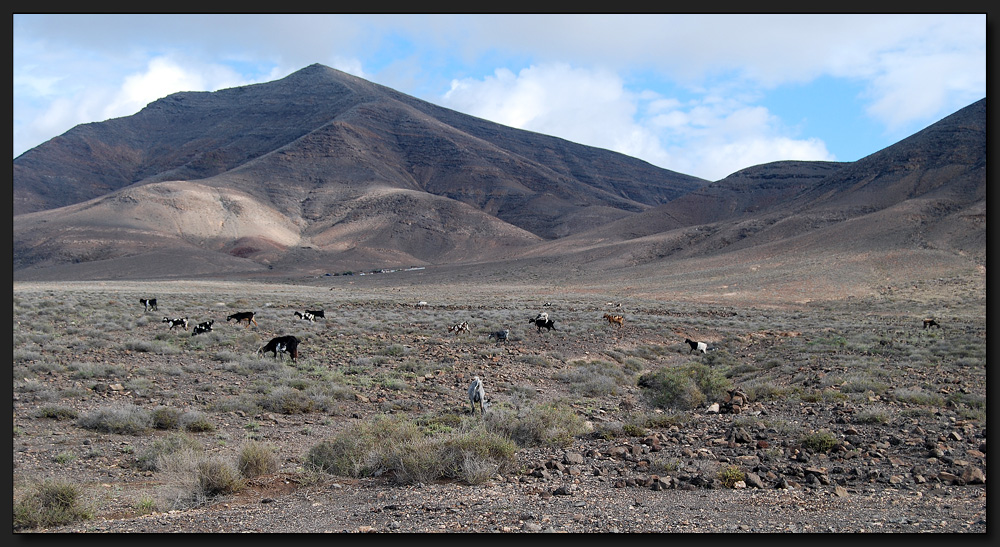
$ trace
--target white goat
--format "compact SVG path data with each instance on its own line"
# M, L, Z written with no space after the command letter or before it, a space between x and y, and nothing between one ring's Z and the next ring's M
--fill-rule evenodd
M481 414L484 414L490 405L488 399L487 401L483 383L479 377L475 376L470 385L468 391L468 395L473 414L475 414L477 402L480 406Z

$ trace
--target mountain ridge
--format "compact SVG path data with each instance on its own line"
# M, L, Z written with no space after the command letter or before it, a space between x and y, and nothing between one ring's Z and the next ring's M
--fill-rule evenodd
M184 275L314 276L337 271L387 267L519 264L553 273L598 270L604 275L661 265L679 269L727 256L753 261L756 253L848 252L852 235L859 258L888 250L940 262L951 252L959 269L985 265L985 98L900 141L855 162L780 161L748 167L714 183L652 166L642 160L536 133L514 129L449 110L316 63L277 81L211 92L179 92L153 102L134 116L80 126L14 159L14 279L73 277L138 278ZM864 227L865 233L840 232L847 226Z

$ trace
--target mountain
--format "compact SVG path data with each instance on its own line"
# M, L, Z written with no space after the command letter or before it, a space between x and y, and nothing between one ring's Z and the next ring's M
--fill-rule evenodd
M617 216L666 202L707 182L700 179L662 169L624 155L508 127L451 111L321 65L311 65L278 81L217 91L176 93L152 103L133 116L81 125L14 159L14 215L45 210L93 199L125 187L173 180L217 180L216 184L240 183L246 191L263 199L278 193L295 193L308 198L318 188L323 195L330 186L356 188L373 185L421 191L461 201L547 238L575 229L574 217L585 207L607 208L606 214ZM284 199L286 213L299 214L300 207Z
M455 112L320 65L311 65L279 81L217 91L177 93L153 102L134 116L81 125L14 159L14 279L154 279L186 277L301 276L343 271L414 266L458 267L483 273L528 271L585 280L626 274L652 280L666 270L676 273L713 271L752 272L783 278L775 269L834 260L838 266L860 265L842 274L849 280L887 255L902 256L929 275L951 268L985 267L985 98L903 140L856 162L781 161L746 168L715 183L663 169L628 156L494 123Z

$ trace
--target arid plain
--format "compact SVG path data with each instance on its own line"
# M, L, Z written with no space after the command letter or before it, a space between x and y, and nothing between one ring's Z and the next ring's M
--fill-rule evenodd
M22 528L20 532L338 532L471 531L694 532L986 532L986 357L985 270L831 299L783 300L752 290L704 302L715 280L692 292L637 278L581 285L497 281L513 272L460 272L428 269L292 280L22 283L14 284L14 506L31 499L39 484L73 485L81 517L73 522ZM500 457L472 442L455 468L437 471L372 445L358 458L381 462L352 472L320 470L322 449L385 424L385 420L419 429L421 441L389 437L383 440L438 456L439 444L496 434L514 440L510 453ZM244 470L248 451L268 463L254 473L235 472L227 489L207 488L208 464ZM268 338L291 333L302 339L298 361L255 354ZM482 377L492 404L485 417L471 414L465 390L473 375ZM163 323L163 317L216 321L212 332L196 336ZM229 314L253 309L258 324L245 327L225 320ZM544 310L555 320L555 331L538 330L528 321ZM296 318L293 311L322 308L327 316L313 323ZM684 338L706 341L713 351L692 354ZM139 298L157 297L159 310L145 312ZM487 336L504 327L511 332L506 344ZM621 329L602 318L605 312L626 318ZM930 313L942 326L923 329L922 319ZM734 391L747 399L740 408L727 403ZM448 332L451 324L469 322L468 333ZM686 379L666 372L688 370Z

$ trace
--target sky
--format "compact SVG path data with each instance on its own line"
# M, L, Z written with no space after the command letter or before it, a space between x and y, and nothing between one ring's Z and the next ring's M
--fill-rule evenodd
M81 124L135 114L149 103L178 91L209 91L276 80L316 62L438 105L506 125L627 154L659 167L713 181L747 167L780 160L855 161L891 145L986 96L986 12L954 14L64 14L13 13L13 158Z

